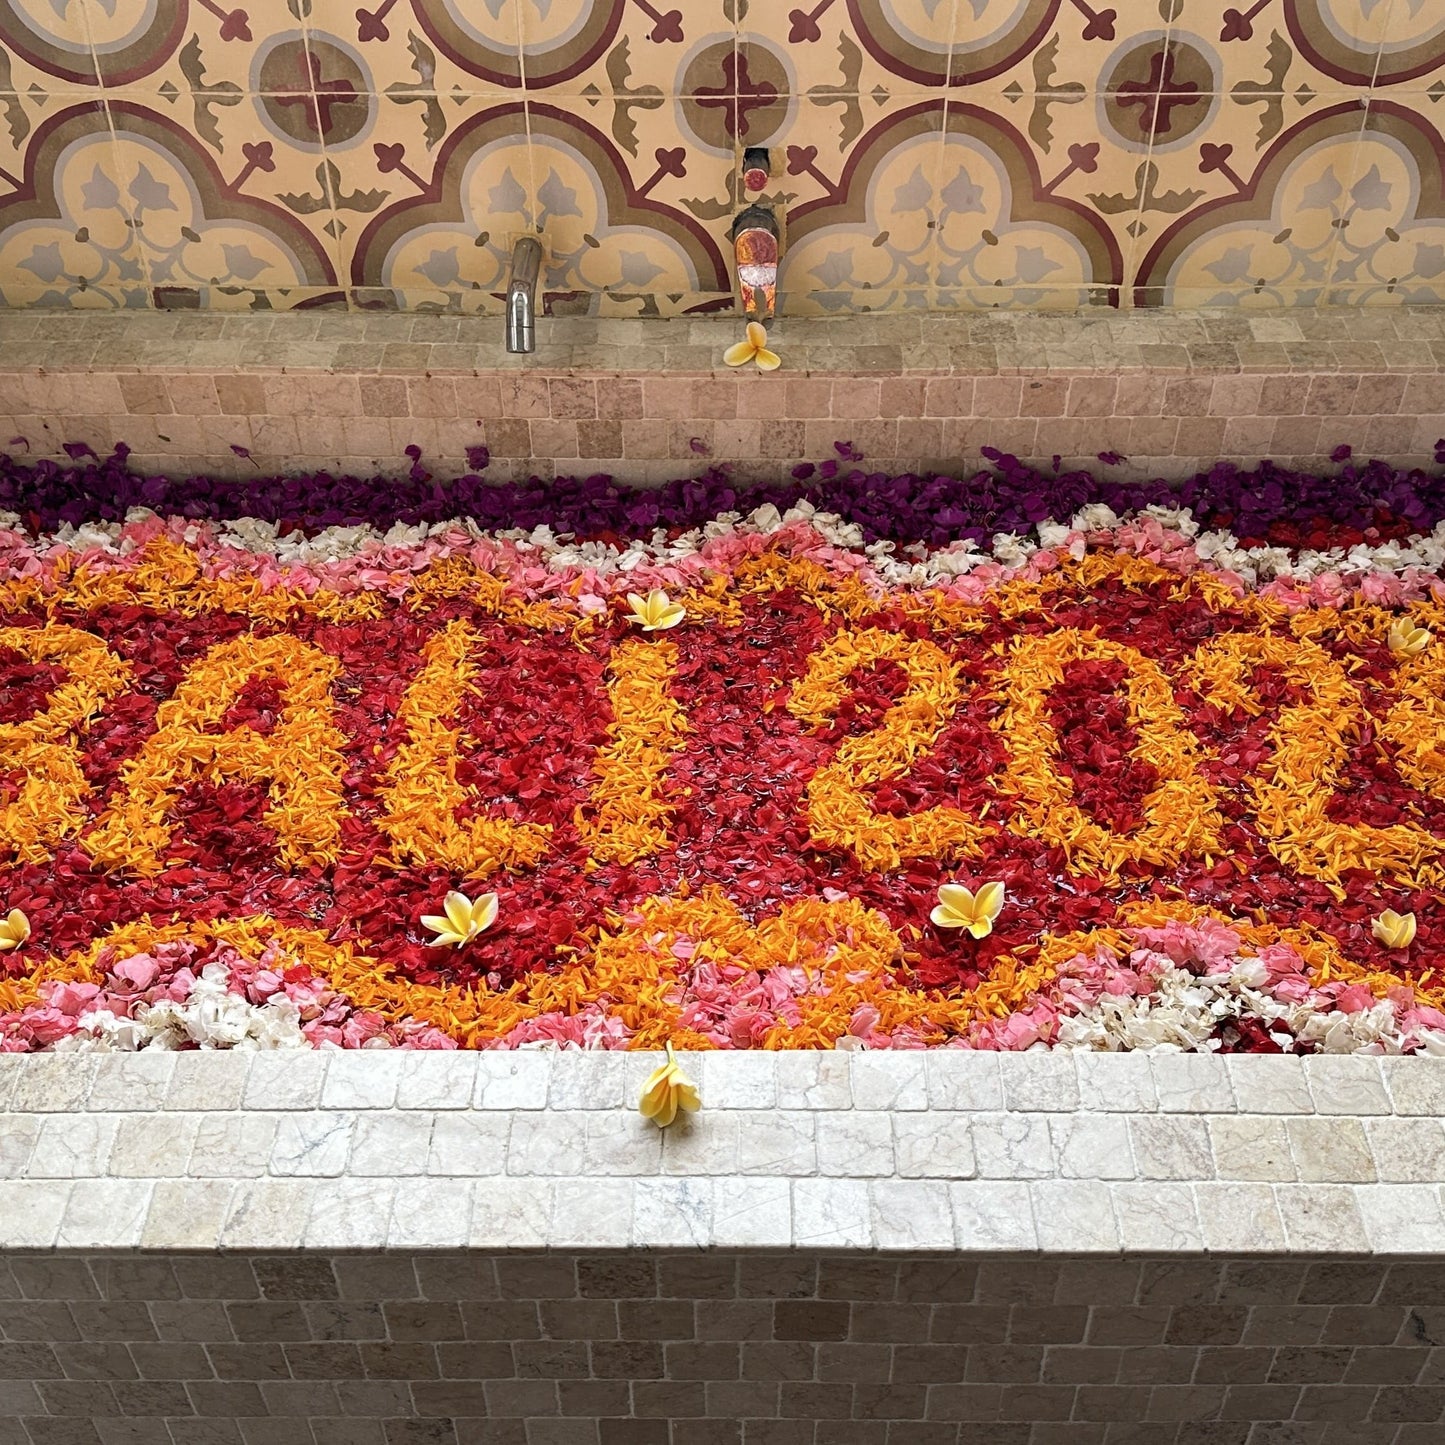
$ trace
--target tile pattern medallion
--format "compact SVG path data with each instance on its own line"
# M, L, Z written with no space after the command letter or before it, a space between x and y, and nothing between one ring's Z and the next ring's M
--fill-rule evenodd
M773 171L761 198L787 217L782 303L794 315L904 308L1377 304L1439 301L1445 272L1442 123L1445 94L1445 0L735 0L34 0L0 0L0 298L7 306L418 309L464 314L497 312L513 241L535 231L546 243L545 308L553 314L665 315L727 308L731 289L730 220L746 199L738 178L745 147L769 147Z

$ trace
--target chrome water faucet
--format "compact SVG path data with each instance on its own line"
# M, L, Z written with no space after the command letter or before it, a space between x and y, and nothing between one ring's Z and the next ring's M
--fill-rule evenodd
M508 353L532 353L535 349L535 325L536 291L543 252L540 242L534 237L524 237L515 242L506 296L506 349Z

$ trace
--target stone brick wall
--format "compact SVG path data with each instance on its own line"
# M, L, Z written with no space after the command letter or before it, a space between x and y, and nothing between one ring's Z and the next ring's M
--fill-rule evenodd
M702 1083L703 1112L663 1135L634 1112L653 1054L359 1052L0 1056L0 1445L471 1443L498 1445L1244 1445L1436 1445L1445 1430L1445 1061L1421 1059L854 1052L709 1054L683 1060Z
M562 1253L11 1255L0 1264L0 1440L7 1445L577 1445L1439 1445L1445 1393L1445 1268L1412 1260L1022 1256L957 1257L734 1252Z
M961 316L895 315L783 320L771 333L785 366L773 375L726 369L719 358L738 331L734 318L657 320L544 319L533 356L507 356L497 320L379 314L0 313L0 436L26 438L32 456L59 456L63 441L84 441L102 453L123 441L146 472L233 474L317 469L401 473L414 443L441 477L467 470L466 448L486 444L496 478L606 472L640 484L696 473L711 462L730 464L743 479L783 477L797 461L830 457L835 440L851 441L878 469L959 472L981 465L981 446L994 446L1041 465L1098 466L1099 451L1127 456L1116 475L1182 477L1223 457L1251 464L1268 455L1296 468L1325 468L1338 444L1400 464L1427 465L1445 428L1445 311L1425 307L1372 310Z

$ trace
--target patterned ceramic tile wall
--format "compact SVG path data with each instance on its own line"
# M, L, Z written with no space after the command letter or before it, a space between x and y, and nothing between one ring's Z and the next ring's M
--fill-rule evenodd
M1440 300L1445 281L1445 0L943 0L361 0L0 0L0 298L8 306L495 309L513 239L535 229L548 247L544 286L552 312L651 315L726 307L731 282L726 228L742 200L738 164L743 146L770 146L775 172L762 196L786 215L785 303L794 312L910 307L1379 303Z

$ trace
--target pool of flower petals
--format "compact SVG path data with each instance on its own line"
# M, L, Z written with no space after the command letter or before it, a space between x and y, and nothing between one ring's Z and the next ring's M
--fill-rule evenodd
M1203 498L1074 482L1073 502L996 533L918 502L931 482L889 483L912 535L857 517L871 488L854 485L847 515L804 487L713 512L670 521L631 499L591 523L528 513L448 516L439 492L427 518L375 525L304 497L250 515L196 514L194 484L149 483L144 507L118 471L7 466L0 518L0 1049L362 1047L1031 1048L1445 1053L1445 533L1436 478L1351 472L1343 519L1278 477L1272 523Z

